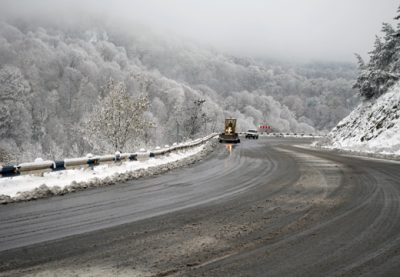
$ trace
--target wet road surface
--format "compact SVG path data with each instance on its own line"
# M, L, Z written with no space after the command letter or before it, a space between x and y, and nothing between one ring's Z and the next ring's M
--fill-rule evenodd
M58 197L23 203L0 206L0 275L9 276L34 275L41 276L113 276L359 276L399 276L400 268L400 162L353 157L298 147L310 143L309 139L261 138L257 140L246 140L231 149L222 144L202 162L161 175L103 188L92 189Z

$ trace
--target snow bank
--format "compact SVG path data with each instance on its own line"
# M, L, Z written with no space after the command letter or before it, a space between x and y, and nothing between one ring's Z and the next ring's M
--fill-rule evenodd
M361 152L381 154L394 155L400 155L400 83L396 83L388 92L377 99L370 101L366 101L361 104L348 116L341 121L328 135L329 141L322 145L321 147Z
M0 178L0 203L7 203L37 199L56 195L60 195L88 188L112 185L116 183L124 182L132 179L136 179L145 176L149 176L162 173L178 167L196 162L213 149L215 142L215 138L206 144L199 146L171 153L142 161L128 161L117 164L109 164L99 165L92 168L70 169L62 171L44 173L43 176L24 175L13 177Z

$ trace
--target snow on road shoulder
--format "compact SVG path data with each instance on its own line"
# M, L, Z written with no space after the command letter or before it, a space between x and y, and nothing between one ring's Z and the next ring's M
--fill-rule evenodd
M0 203L5 203L36 199L47 197L54 195L60 195L91 187L96 187L110 185L121 182L161 173L183 165L192 163L198 160L210 150L209 143L182 151L174 152L155 158L151 158L145 161L127 161L120 164L110 164L100 165L93 168L68 169L63 171L43 173L43 176L27 175L3 178L0 179Z

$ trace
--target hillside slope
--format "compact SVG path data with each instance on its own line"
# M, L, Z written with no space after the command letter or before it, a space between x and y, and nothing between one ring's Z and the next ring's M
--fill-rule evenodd
M339 149L367 152L371 152L383 154L393 154L400 155L400 82L392 87L387 93L374 100L366 101L362 103L352 112L345 118L330 132L329 136L332 141L332 146Z
M20 162L32 160L38 157L49 159L80 156L90 153L109 153L113 148L99 140L90 139L86 131L87 118L92 114L93 110L108 93L106 86L110 79L124 83L130 96L134 98L144 95L150 100L150 107L145 116L157 126L139 136L133 137L126 145L126 151L133 151L142 147L170 144L179 140L221 130L224 117L237 117L239 130L251 129L261 124L268 124L281 132L300 132L309 133L329 130L345 115L351 111L359 100L352 87L356 74L354 64L316 63L297 65L280 63L256 62L249 58L238 58L167 35L154 32L138 24L102 23L104 19L95 16L87 20L57 21L32 16L12 18L0 22L0 162ZM194 102L199 99L205 100L201 112L193 116ZM196 124L191 123L191 118L197 118Z

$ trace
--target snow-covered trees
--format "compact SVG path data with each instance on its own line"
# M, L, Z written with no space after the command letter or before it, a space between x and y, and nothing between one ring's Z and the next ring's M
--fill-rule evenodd
M0 81L1 85L0 90L0 101L20 101L24 99L27 95L29 89L28 86L29 86L27 82L24 78L21 72L18 67L12 66L7 65L0 69Z
M370 56L369 62L365 63L359 55L356 55L359 65L360 72L354 87L358 89L360 93L366 100L374 97L378 97L384 93L394 84L400 79L400 35L399 37L400 29L400 25L398 25L396 31L389 23L383 23L382 29L383 39L377 36L375 41L373 50L369 52ZM400 8L399 13L395 18L396 20L400 20Z
M17 67L6 65L0 69L0 138L8 139L10 138L14 139L17 145L21 145L25 141L29 140L31 131L30 127L31 119L29 112L28 94L30 89L28 83L24 78L21 72Z
M202 112L202 108L205 101L204 99L197 99L193 101L193 105L192 105L188 107L189 111L183 124L185 130L188 136L188 137L193 138L196 133L200 131L201 125L205 123L207 119L207 117L206 113Z
M151 123L147 121L143 113L148 110L149 104L147 97L141 96L135 99L131 98L128 94L124 82L115 82L111 80L107 85L107 89L109 90L109 94L103 99L99 103L91 114L86 125L89 136L94 140L98 141L99 139L106 142L112 146L113 150L124 150L128 142L137 142L139 136L144 134L147 128L151 127Z
M16 153L16 157L26 160L40 156L53 159L109 151L104 143L113 149L122 147L125 140L125 148L130 150L132 144L146 144L159 145L170 144L176 141L179 127L179 140L191 136L198 136L205 132L222 131L225 115L238 117L239 129L253 128L260 123L269 124L286 131L312 130L312 126L322 129L329 129L354 107L357 100L351 86L355 77L355 68L348 64L318 64L288 65L228 56L209 49L156 36L147 30L143 31L139 26L122 31L111 26L101 26L101 20L93 24L89 21L72 23L66 26L41 19L36 21L31 17L28 22L18 19L0 23L0 148ZM140 99L140 95L146 95L152 105L143 116L158 125L143 134L131 134L127 140L121 138L112 142L106 132L98 136L103 142L88 140L81 127L89 118L96 120L96 112L100 114L99 105L109 96L110 90L102 88L110 78L117 80L113 85L126 84L124 90L131 100ZM205 103L194 104L197 99L205 99Z

